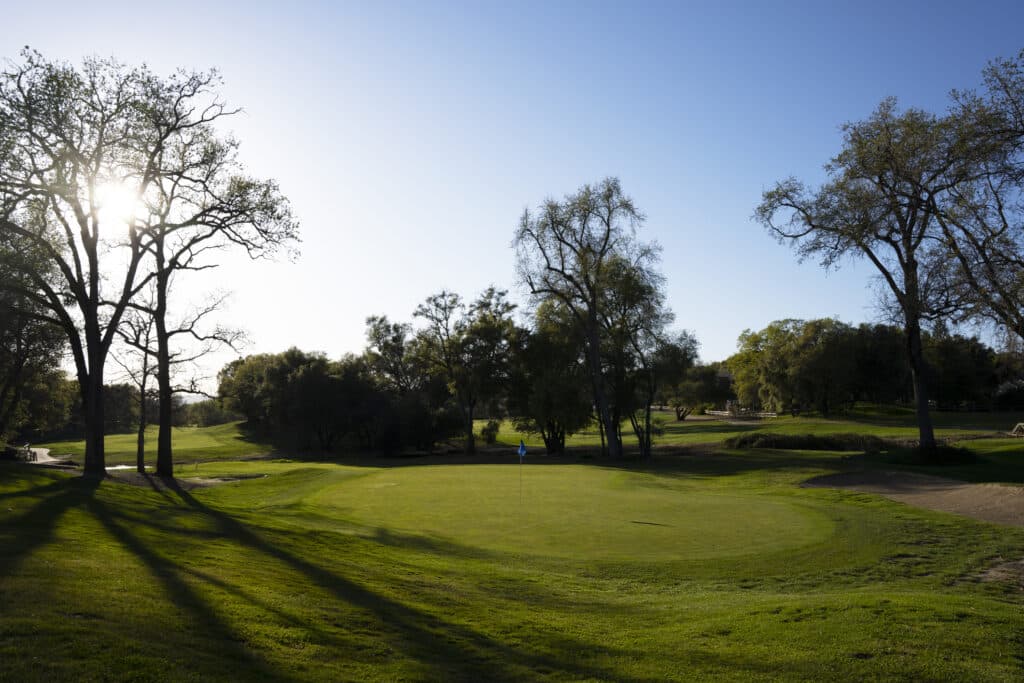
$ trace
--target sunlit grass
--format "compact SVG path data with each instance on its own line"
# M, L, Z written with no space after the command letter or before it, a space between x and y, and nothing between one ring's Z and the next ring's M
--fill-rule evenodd
M173 452L176 462L183 464L212 459L229 459L270 453L272 448L269 444L252 439L238 421L209 427L174 427L172 433ZM137 448L137 434L108 434L105 438L105 456L107 465L135 464ZM79 461L84 458L85 444L83 440L77 439L35 444L39 446L50 448L53 456L68 456ZM149 465L155 462L157 443L157 427L152 425L146 430L146 458Z
M655 420L660 432L655 438L655 446L720 445L733 436L748 431L819 435L842 433L856 433L896 439L915 439L918 435L915 414L905 409L883 409L873 406L864 406L849 414L825 418L816 416L794 417L786 415L758 420L734 419L708 419L702 416L678 421L671 411L655 411ZM1021 419L1019 415L1004 413L936 413L932 415L936 426L936 435L942 438L989 435L1008 431ZM497 441L498 446L517 446L521 438L532 450L543 449L543 442L539 435L516 432L513 423L507 420L502 422ZM593 448L601 446L598 428L594 425L567 439L567 446ZM626 447L635 447L636 441L628 422L621 427ZM479 420L478 430L486 421Z
M1019 646L1022 593L1011 585L978 583L975 576L997 558L1024 558L1024 531L919 510L864 494L798 487L805 478L854 466L843 453L740 451L629 462L562 465L527 460L520 503L517 465L444 465L441 457L399 468L265 460L203 462L184 474L204 478L251 477L191 491L102 483L18 465L0 465L0 680L522 680L813 679L1014 680L1024 676Z

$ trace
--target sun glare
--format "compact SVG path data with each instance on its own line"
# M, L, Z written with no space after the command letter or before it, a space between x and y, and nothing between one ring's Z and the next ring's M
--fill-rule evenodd
M111 181L97 186L95 196L96 205L101 223L113 223L126 224L141 213L142 206L137 197L135 189L127 184L115 181Z

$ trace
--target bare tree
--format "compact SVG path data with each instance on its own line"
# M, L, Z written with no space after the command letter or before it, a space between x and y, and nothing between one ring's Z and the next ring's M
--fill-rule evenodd
M124 354L112 353L112 358L139 391L139 412L137 434L136 468L139 473L145 473L145 432L148 422L148 407L152 392L148 384L155 373L153 343L155 334L153 318L134 311L125 316L118 331L119 335L129 350Z
M155 301L157 288L154 284L146 301L132 301L130 311L123 320L119 335L123 343L134 357L131 362L125 362L115 356L115 360L125 371L140 391L140 418L137 447L137 465L139 473L144 471L145 430L147 421L149 397L156 398L161 433L170 433L173 420L173 402L176 395L189 394L213 398L202 387L204 378L193 375L182 381L175 382L186 368L195 368L201 359L224 347L236 350L245 337L242 331L217 325L209 326L208 319L221 310L228 296L222 294L209 299L204 305L193 308L180 317L170 320L164 319L163 331L166 350L166 375L160 370L161 344ZM173 461L164 461L162 469L158 450L157 473L161 476L172 476ZM156 379L158 384L157 392L148 388L149 379ZM169 390L166 394L160 389L164 378Z

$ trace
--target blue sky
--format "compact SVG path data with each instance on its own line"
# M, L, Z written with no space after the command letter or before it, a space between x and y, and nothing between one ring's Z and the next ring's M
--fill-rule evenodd
M184 3L170 4L50 2L5 6L0 56L13 59L24 44L68 61L93 53L167 72L178 66L221 69L226 100L246 110L231 122L251 172L277 178L303 223L302 257L297 263L255 264L228 257L218 274L191 282L191 291L224 286L236 292L224 318L251 331L249 352L277 351L293 345L335 356L364 347L364 317L379 312L406 321L418 302L444 287L471 297L492 283L515 290L511 235L524 208L614 174L648 217L641 237L661 243L669 298L679 326L696 332L706 361L731 355L739 332L782 318L835 316L854 323L876 318L870 268L853 262L828 275L812 263L802 264L749 219L765 188L790 174L813 182L840 145L839 124L866 117L883 97L895 94L903 105L942 111L950 89L975 87L986 61L1024 49L1024 2L532 3Z

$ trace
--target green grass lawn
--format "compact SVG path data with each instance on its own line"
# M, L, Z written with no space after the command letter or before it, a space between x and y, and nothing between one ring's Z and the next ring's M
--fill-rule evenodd
M178 427L171 429L175 463L186 464L214 459L235 459L246 456L267 454L273 449L268 444L251 438L242 428L241 423L233 422L209 427ZM105 439L105 457L108 465L136 464L137 434L108 434ZM85 445L82 439L33 444L51 449L51 454L55 457L67 455L81 463L84 457ZM157 428L151 425L146 431L146 459L149 464L155 462L157 442Z
M871 495L797 486L808 477L860 466L858 459L827 452L727 451L713 455L661 456L645 462L581 462L536 458L524 465L445 464L442 457L409 460L405 467L362 466L265 460L203 462L181 471L184 477L247 478L193 491L129 486L11 464L0 464L0 680L194 680L588 680L655 681L689 678L748 680L793 679L1020 680L1024 674L1020 586L977 581L977 575L998 558L1024 558L1024 531L912 508Z
M661 425L663 433L654 440L657 446L721 445L727 438L749 431L761 431L788 434L816 434L853 433L868 434L884 438L915 439L918 434L914 412L904 409L880 409L866 405L846 415L826 418L816 416L802 417L782 416L751 421L692 419L677 421L671 411L655 411L655 421ZM974 437L1008 432L1017 422L1024 421L1024 416L1010 413L946 413L934 412L933 419L937 436L947 438L962 436ZM543 449L543 442L538 435L528 435L517 432L509 420L501 424L497 445L513 447L517 445L522 438L532 450ZM596 425L566 439L568 447L600 447L600 438ZM636 440L627 422L623 427L624 442L627 448L635 447ZM486 421L480 419L477 426L482 427Z

